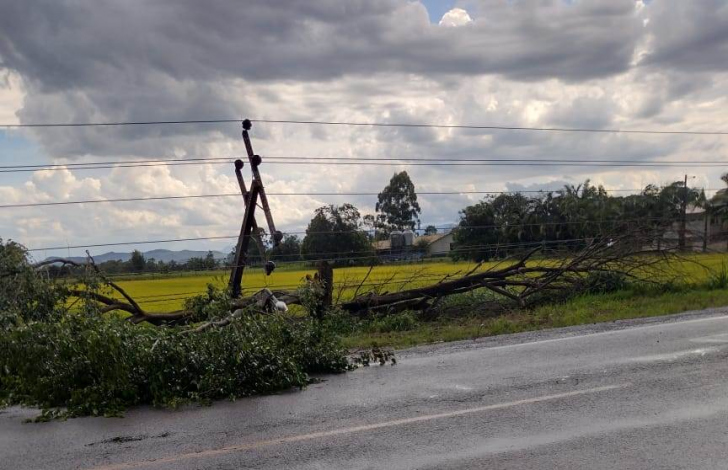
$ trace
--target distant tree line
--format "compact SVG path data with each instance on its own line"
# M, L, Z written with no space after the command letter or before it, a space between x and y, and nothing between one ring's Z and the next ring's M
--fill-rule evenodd
M567 185L560 190L539 193L529 196L519 193L506 193L488 197L461 210L459 224L454 230L451 258L481 261L508 255L538 243L547 243L558 249L572 251L583 247L590 239L637 229L654 234L655 243L659 244L663 236L681 216L684 204L702 206L715 217L728 218L728 190L722 190L709 201L701 190L687 188L682 180L660 187L651 184L638 194L623 196L611 195L604 187L592 185L588 179L582 185ZM277 263L296 262L314 262L325 259L338 264L370 264L376 260L375 241L388 239L393 231L419 228L420 209L414 184L405 171L393 175L389 183L378 196L374 214L363 216L353 204L325 205L315 210L302 238L295 235L286 235L277 247L265 242L249 244L247 265L256 266L272 260ZM107 273L130 273L190 271L228 268L234 260L234 249L224 260L216 259L211 251L204 257L181 262L147 259L136 250L128 261L106 261L99 266ZM429 224L420 233L426 235L438 234L438 228ZM422 241L412 249L424 252L427 244ZM267 240L265 231L260 228L259 239ZM724 179L728 186L728 175Z
M524 245L530 244L560 242L552 245L563 250L572 250L582 248L595 237L626 233L637 230L653 235L655 243L659 245L663 236L682 215L683 204L696 205L705 205L707 199L701 190L686 188L682 181L659 187L650 184L639 194L623 196L612 196L601 186L594 186L587 180L582 186L567 185L562 190L537 194L531 197L518 193L487 197L482 201L467 207L460 212L460 222L454 233L453 258L481 261L510 254L524 249Z
M203 257L194 257L184 261L167 261L157 260L153 258L147 258L139 250L134 250L131 255L130 259L126 261L116 260L110 260L98 264L103 271L110 274L125 273L149 273L153 272L160 273L187 271L213 270L221 266L225 262L215 258L214 254L210 251Z

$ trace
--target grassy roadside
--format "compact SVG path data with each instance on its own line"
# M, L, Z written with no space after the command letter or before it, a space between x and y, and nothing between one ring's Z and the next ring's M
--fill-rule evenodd
M517 311L493 318L475 315L464 317L442 319L430 322L418 321L406 315L400 322L390 321L387 325L379 326L344 336L343 343L347 348L363 348L375 345L397 348L404 348L429 343L463 340L495 335L619 320L665 315L713 307L728 306L728 289L711 289L707 287L692 287L670 292L627 290L608 294L586 295L562 303L542 306L530 311Z

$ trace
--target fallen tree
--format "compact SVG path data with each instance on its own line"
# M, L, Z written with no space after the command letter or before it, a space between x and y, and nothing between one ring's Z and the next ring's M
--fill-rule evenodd
M450 280L444 279L436 284L390 293L379 294L372 292L355 297L338 305L343 310L359 316L381 311L424 310L431 308L442 297L463 293L478 289L487 289L524 308L537 294L547 291L578 291L589 287L590 275L618 275L646 282L671 275L669 268L669 261L677 259L679 255L663 250L643 249L633 235L595 240L578 253L558 258L543 258L537 262L529 263L537 254L545 252L543 246L532 249L505 267L495 267L479 272L482 263L463 276Z
M207 294L187 299L184 309L168 312L148 312L121 286L98 269L90 255L83 264L63 258L30 264L22 246L0 243L0 403L39 406L48 411L45 417L119 413L129 406L142 403L176 406L181 403L250 395L306 385L310 372L345 371L351 366L337 338L336 315L320 318L320 313L330 307L355 317L411 310L429 311L446 297L485 288L503 301L519 306L532 305L553 294L577 292L607 284L614 277L651 282L670 281L670 261L681 259L678 253L643 248L636 235L632 234L619 237L595 239L579 252L551 256L541 246L484 270L481 263L465 273L445 276L430 285L421 286L421 271L399 284L390 277L366 288L368 275L349 286L341 285L338 297L332 295L331 273L304 280L301 288L294 292L260 291L250 297L231 299L227 292L209 287ZM279 303L303 305L311 316L294 319L280 313ZM53 279L44 268L57 263L71 268L71 278ZM382 363L389 356L365 350L360 361L366 364L370 357ZM354 295L341 301L343 289L350 288Z
M604 237L593 240L579 252L550 256L544 245L533 248L516 259L504 260L489 269L481 270L482 262L460 277L447 275L438 282L427 286L405 289L406 282L400 283L400 289L393 292L380 292L388 287L390 279L381 280L377 288L359 294L371 271L358 284L351 299L341 301L341 291L350 286L341 286L336 302L332 301L333 277L327 264L318 265L321 276L306 280L301 289L293 292L262 290L249 297L227 300L230 314L252 308L260 312L274 312L279 301L286 305L306 305L314 316L320 317L322 311L333 307L357 316L386 312L392 313L407 310L429 310L445 297L484 288L519 307L524 307L537 301L538 295L547 292L576 292L593 287L595 282L605 281L609 275L635 279L645 282L654 282L658 279L666 280L671 275L669 262L680 258L678 253L663 249L642 248L652 238L646 233L631 233L616 237ZM156 325L181 325L199 322L198 309L190 308L168 312L147 313L122 287L101 273L89 254L87 263L81 264L67 259L59 258L34 265L37 270L55 262L93 271L102 285L119 295L121 299L89 289L72 289L69 294L97 304L100 313L122 311L130 314L126 319L135 324L144 322ZM224 326L228 323L217 321L216 326ZM310 301L311 294L317 297L317 302ZM411 283L419 276L413 273ZM207 301L220 301L211 297ZM198 297L197 302L206 302Z

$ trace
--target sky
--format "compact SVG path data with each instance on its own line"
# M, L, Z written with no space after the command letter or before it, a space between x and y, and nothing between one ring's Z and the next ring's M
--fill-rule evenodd
M314 0L306 1L162 0L150 1L0 0L0 124L219 119L255 119L492 125L496 126L728 131L728 2L724 0L590 0ZM720 189L722 168L683 164L672 167L477 166L287 165L265 160L269 157L430 158L438 159L471 158L726 162L728 137L404 128L344 127L255 123L251 135L256 152L263 156L262 173L268 193L379 192L396 171L407 170L420 192L487 191L551 189L588 180L614 191L674 182L688 173L691 186ZM237 197L0 209L0 238L16 240L32 249L135 241L236 235L244 208ZM160 159L245 156L238 123L99 128L0 129L0 166ZM0 173L0 204L225 193L237 191L232 164L72 170ZM317 206L353 202L363 215L374 212L375 196L270 196L275 222L283 232L302 233ZM456 224L459 210L480 200L481 195L420 195L422 226ZM147 248L228 250L234 239L92 248L92 253ZM83 248L32 252L37 257L83 253Z

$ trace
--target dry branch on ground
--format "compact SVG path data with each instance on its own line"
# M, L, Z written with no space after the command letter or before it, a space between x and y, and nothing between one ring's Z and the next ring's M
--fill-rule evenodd
M372 267L362 281L357 283L353 298L342 302L338 294L335 307L356 316L365 316L371 313L411 310L429 311L445 297L480 289L487 289L521 307L528 305L539 293L580 289L587 275L597 273L611 273L633 278L658 277L667 275L666 261L676 258L677 254L662 250L644 249L635 233L615 238L606 238L594 240L579 252L557 258L545 258L538 261L531 260L543 251L543 247L534 248L506 266L502 263L481 272L482 262L459 277L449 275L428 286L405 289L406 285L415 281L419 273L414 274L394 292L389 292L391 279L384 279L366 293L358 294L371 273ZM75 289L70 294L98 304L101 312L123 311L129 313L128 321L136 324L144 322L156 325L189 323L193 316L193 310L180 310L163 313L148 313L125 290L102 273L89 255L86 264L60 258L36 264L38 270L54 262L92 270L106 287L119 295L121 300L91 290ZM271 291L266 289L249 297L230 300L229 317L201 324L196 330L224 326L244 309L254 308L258 311L275 311L275 301L279 300L288 305L303 303L297 292ZM333 286L322 290L325 294L324 305L330 308ZM328 283L333 283L332 273L326 272ZM317 277L314 282L326 283Z

